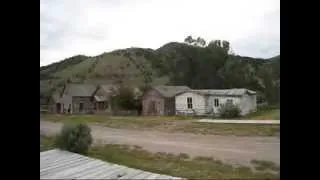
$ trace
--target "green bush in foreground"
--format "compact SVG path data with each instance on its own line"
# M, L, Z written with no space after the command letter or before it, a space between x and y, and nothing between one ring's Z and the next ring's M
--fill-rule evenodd
M235 118L240 116L240 113L241 111L238 106L231 103L227 103L223 105L219 108L219 114L221 118Z
M60 134L58 136L56 140L56 144L57 144L59 148L72 152L83 154L87 154L89 148L92 143L91 129L85 124L81 123L79 124L64 124Z

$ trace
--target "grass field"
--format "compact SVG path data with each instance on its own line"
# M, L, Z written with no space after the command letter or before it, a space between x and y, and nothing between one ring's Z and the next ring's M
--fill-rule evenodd
M242 118L245 119L262 120L280 120L280 109L271 109L267 110L259 110L256 112L251 114L244 117Z
M115 128L130 129L135 129L154 130L168 132L182 132L200 134L209 134L226 135L249 136L272 136L277 135L280 131L280 125L266 125L244 124L219 124L199 122L194 122L193 117L175 116L160 116L156 117L136 116L137 117L131 116L117 116L95 115L52 115L48 114L46 115L42 115L43 119L55 122L63 122L61 123L74 122L96 124L107 127Z
M223 163L223 162L212 157L196 157L191 159L187 154L182 154L176 155L169 153L160 152L156 153L152 153L145 150L138 146L116 145L108 144L110 145L91 147L89 151L88 156L92 157L113 163L128 166L128 167L140 169L152 172L191 179L244 179L279 179L280 168L271 162L265 161L252 160L253 165L256 165L261 168L251 169L250 167L242 166L235 166ZM41 135L40 140L40 148L47 149L54 148L53 138L49 138Z
M204 123L192 122L179 127L175 127L175 131L199 134L205 134L226 135L247 136L273 136L277 135L280 131L280 127L279 125L275 125L243 124L226 124L208 123Z
M55 146L54 141L54 139L55 138L51 137L40 135L40 152L43 151L49 150L54 148Z
M62 115L56 114L58 115L52 115L49 114L41 116L45 119L48 120L55 122L68 122L95 123L99 123L105 126L116 128L150 128L162 125L173 123L179 121L185 120L192 119L192 117L169 116L165 117L161 116L154 116L150 117L144 116L118 116L96 115Z

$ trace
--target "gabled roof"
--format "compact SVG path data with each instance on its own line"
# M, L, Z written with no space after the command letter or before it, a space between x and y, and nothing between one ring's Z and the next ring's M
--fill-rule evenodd
M59 103L61 98L60 96L60 92L58 91L57 91L52 94L52 98L54 102Z
M102 89L102 92L103 90L102 94L95 94L94 97L95 101L100 102L108 100L110 95L114 95L112 93L115 91L117 91L119 87L117 85L111 84L102 84L98 86Z
M57 103L59 103L61 100L61 96L63 92L64 88L63 87L59 87L58 89L57 87L51 95L52 100Z
M66 94L72 96L84 97L88 97L92 96L95 91L97 87L95 85L85 84L69 84L65 86L67 87L66 88L64 94Z
M99 86L107 93L113 92L114 91L118 89L119 87L115 85L111 84L103 84Z
M152 87L156 90L163 96L168 98L173 97L177 94L183 92L187 90L189 90L191 89L187 86L166 86L162 85L164 86L158 86Z
M226 96L241 96L245 94L253 95L257 93L256 92L248 89L242 88L235 88L233 89L211 89L193 90L189 90L186 92L192 92L197 93L203 95L209 95Z
M108 100L106 99L108 98L104 96L100 96L96 95L94 97L95 101L100 102Z

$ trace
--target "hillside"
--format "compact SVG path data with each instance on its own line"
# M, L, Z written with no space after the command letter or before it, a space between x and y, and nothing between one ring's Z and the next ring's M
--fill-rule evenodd
M193 88L232 88L243 87L259 91L272 103L279 101L280 78L280 55L269 59L259 59L228 54L223 47L210 44L205 47L194 46L183 43L171 42L155 50L151 49L133 48L118 50L103 54L93 57L89 57L81 55L75 56L47 66L40 67L40 104L45 104L47 99L53 91L68 82L79 83L121 83L139 86L168 84L175 85L187 85Z

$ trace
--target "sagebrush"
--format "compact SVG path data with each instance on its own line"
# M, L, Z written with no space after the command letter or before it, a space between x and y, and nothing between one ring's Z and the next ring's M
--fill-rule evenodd
M238 106L231 103L229 103L222 105L219 109L219 116L223 118L235 118L240 116L241 111L239 107Z
M81 124L64 124L60 134L58 135L56 144L57 144L59 148L72 152L83 154L87 154L89 148L92 143L93 139L92 141L91 131L90 127L83 123L79 123Z

